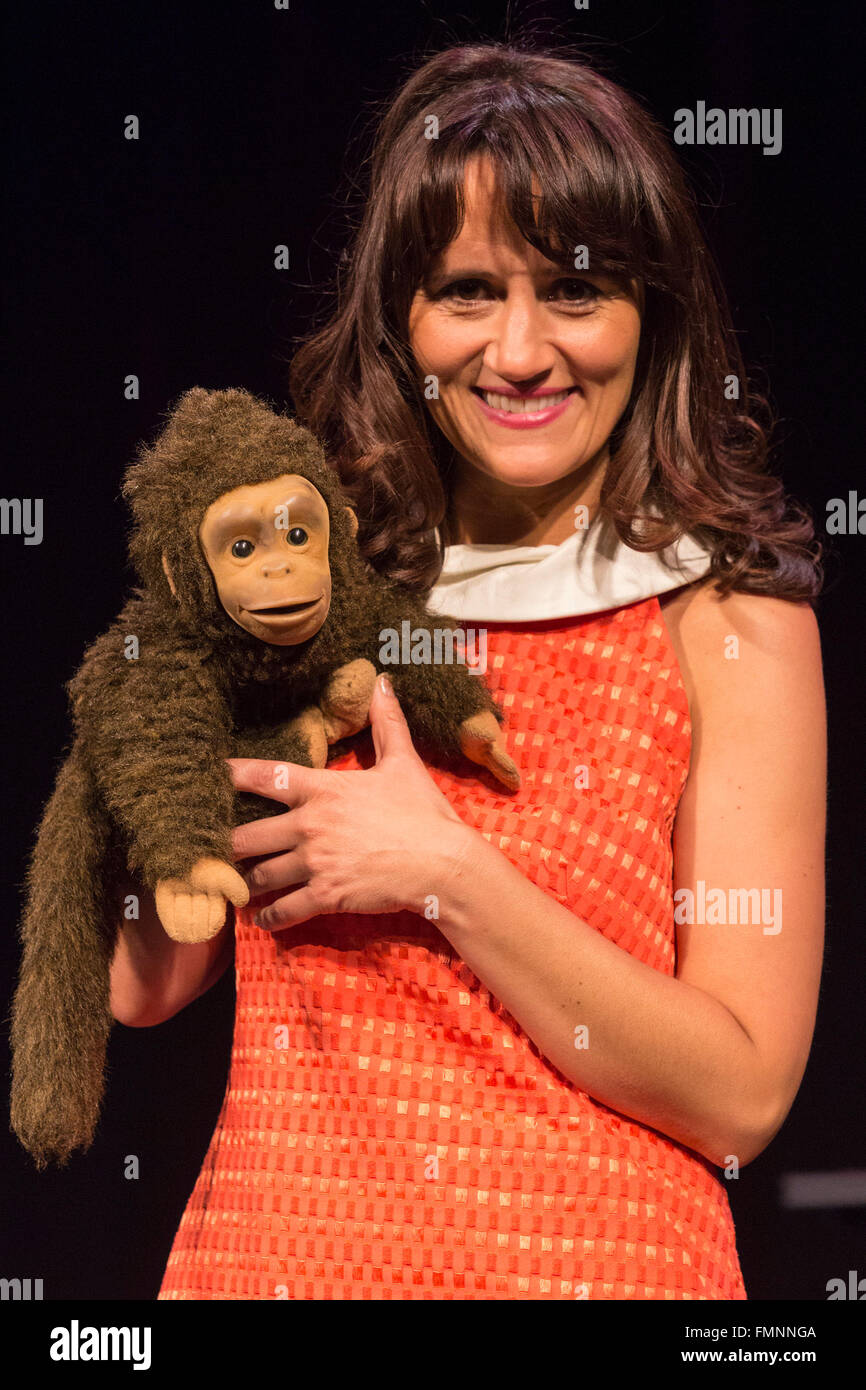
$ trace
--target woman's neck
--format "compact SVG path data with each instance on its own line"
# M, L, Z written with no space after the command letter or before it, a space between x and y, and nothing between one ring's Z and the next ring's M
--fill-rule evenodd
M454 461L451 493L447 516L447 538L449 544L522 544L528 546L551 544L557 545L593 520L598 510L600 491L608 459L607 446L598 455L568 475L551 483L533 487L515 487L479 470L459 456ZM577 523L576 509L580 506L587 508L585 522Z

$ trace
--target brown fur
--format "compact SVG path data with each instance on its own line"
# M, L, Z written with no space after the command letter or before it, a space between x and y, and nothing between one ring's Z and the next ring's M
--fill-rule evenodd
M12 1013L12 1128L41 1168L91 1144L103 1095L105 1050L113 1020L109 1006L109 970L121 917L117 886L125 865L152 891L160 880L185 877L197 859L209 855L232 863L231 831L239 821L284 810L284 805L235 795L225 758L240 754L313 764L298 714L328 699L328 681L342 666L362 658L389 672L413 736L447 756L460 755L459 727L470 715L489 709L503 722L483 681L458 664L384 667L378 659L381 628L455 626L429 616L418 598L377 573L360 556L338 479L311 433L240 389L211 392L195 388L179 399L159 437L128 470L124 488L135 518L130 550L142 583L110 628L91 646L70 686L74 739L43 817L27 875L27 899L20 930L24 953ZM318 634L296 647L265 645L233 623L221 606L198 540L198 526L210 503L238 486L268 481L285 473L301 474L319 490L329 509L332 594L330 611ZM139 639L139 659L127 659L124 646L131 634ZM174 598L162 566L165 553L176 590Z

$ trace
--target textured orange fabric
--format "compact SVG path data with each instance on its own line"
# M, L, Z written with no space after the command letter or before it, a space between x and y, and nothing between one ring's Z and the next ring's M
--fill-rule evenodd
M712 1164L668 1138L598 1103L562 1077L452 950L434 923L416 914L323 916L273 936L240 912L236 924L237 1007L230 1073L218 1124L172 1246L159 1299L745 1299L727 1195ZM487 624L488 678L506 713L506 745L522 771L523 788L511 795L468 761L430 774L461 815L541 888L626 951L668 975L675 971L671 828L689 765L691 734L686 693L656 597L605 614L520 625ZM374 757L367 733L331 767L369 766Z

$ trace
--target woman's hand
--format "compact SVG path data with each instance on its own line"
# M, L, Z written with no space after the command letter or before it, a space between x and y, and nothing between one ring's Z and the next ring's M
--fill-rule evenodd
M465 825L436 786L415 749L398 698L378 678L370 706L370 722L377 761L373 768L355 771L316 770L292 764L253 759L228 759L236 789L283 801L292 808L286 814L240 826L234 833L233 844L236 860L268 855L243 873L253 899L290 887L294 890L258 911L254 919L259 926L278 931L324 913L388 913L407 909L423 914L429 894L439 895L442 886L470 852L475 831Z

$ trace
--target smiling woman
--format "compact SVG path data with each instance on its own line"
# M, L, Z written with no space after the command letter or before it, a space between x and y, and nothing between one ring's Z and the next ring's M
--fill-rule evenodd
M233 846L258 904L236 913L237 1015L231 1073L219 1123L168 1261L159 1298L745 1299L725 1183L768 1145L792 1105L810 1052L822 950L825 742L820 650L811 600L821 582L811 524L766 469L766 449L720 286L666 137L633 98L578 59L495 44L445 50L414 72L381 118L368 198L331 320L295 355L291 374L296 407L336 461L357 515L360 547L371 565L425 593L435 610L484 626L487 668L522 784L509 796L465 762L448 770L418 757L397 699L377 688L370 710L374 750L361 735L324 770L290 769L283 814L242 827ZM675 919L675 902L703 882L740 901L755 888L784 898L784 930ZM235 786L249 793L273 787L273 763L234 762Z
M412 354L425 378L437 383L429 402L430 416L455 449L449 533L457 541L502 541L510 532L534 543L561 541L574 530L574 506L582 503L593 516L609 458L608 441L631 396L640 338L639 286L625 286L601 273L592 278L565 275L519 235L497 190L497 172L492 160L468 160L464 185L465 215L460 232L439 256L414 297L408 319ZM472 507L472 483L480 472L484 493L496 479L500 504L492 513L488 502ZM543 530L525 526L527 509L546 512ZM531 488L531 501L519 488Z
M652 554L686 534L696 536L711 556L711 572L725 594L734 588L810 601L820 588L811 520L767 469L766 406L751 390L721 281L699 225L695 203L664 132L634 98L578 58L499 44L447 48L412 73L381 118L370 166L370 188L357 234L340 269L338 305L329 322L294 354L290 387L299 413L340 463L342 479L358 510L360 546L374 566L425 591L438 580L446 550L463 532L452 500L456 483L474 497L479 473L495 448L499 466L519 469L502 492L488 475L472 509L479 529L489 513L488 489L526 521L533 507L519 492L520 469L557 495L581 481L623 543ZM482 433L478 392L490 387L498 395L575 387L575 398L551 429ZM544 538L508 516L491 540L539 544ZM581 471L561 482L562 453L577 447ZM508 341L486 341L481 324L508 328ZM436 138L430 138L429 116L437 116ZM574 527L563 520L557 540Z

